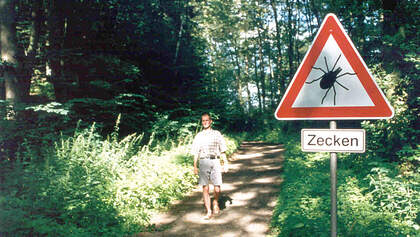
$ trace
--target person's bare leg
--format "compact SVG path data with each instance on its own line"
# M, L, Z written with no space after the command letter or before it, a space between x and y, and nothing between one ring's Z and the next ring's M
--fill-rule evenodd
M214 195L213 206L214 214L219 214L220 209L218 203L218 201L221 191L220 185L215 185L214 188Z
M203 197L204 203L207 213L205 217L206 218L210 218L212 213L211 211L210 200L209 189L209 185L203 185Z

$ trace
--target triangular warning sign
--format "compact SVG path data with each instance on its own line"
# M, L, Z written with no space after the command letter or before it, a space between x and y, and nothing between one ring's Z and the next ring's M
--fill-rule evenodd
M393 109L371 75L365 63L354 46L338 19L334 14L328 14L325 18L310 48L305 56L280 103L275 113L275 117L280 120L300 120L323 119L327 120L354 119L370 119L389 118L393 117L394 113Z

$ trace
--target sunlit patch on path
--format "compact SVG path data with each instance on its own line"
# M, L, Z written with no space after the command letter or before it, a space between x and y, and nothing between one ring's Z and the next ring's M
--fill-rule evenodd
M230 164L230 171L224 175L224 183L222 187L222 193L225 198L230 198L232 202L226 201L226 207L222 210L220 215L214 217L210 220L203 220L204 208L201 196L201 188L197 187L182 201L175 203L167 213L163 213L156 216L152 219L152 223L156 226L157 231L139 234L136 236L220 236L224 237L235 236L265 236L269 234L269 225L272 213L276 203L277 195L282 180L280 176L282 167L282 155L283 149L281 145L266 144L259 142L244 142L234 156Z

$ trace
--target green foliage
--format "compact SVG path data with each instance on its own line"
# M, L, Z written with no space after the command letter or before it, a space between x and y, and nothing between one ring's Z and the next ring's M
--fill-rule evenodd
M178 118L177 120L173 119L169 119L169 115L157 114L157 118L156 122L152 125L152 130L157 139L162 141L163 143L170 144L170 140L180 140L184 144L190 143L193 136L199 127L199 124L192 120L191 117L182 118Z
M49 102L51 103L44 104L40 104L33 106L29 106L24 109L29 110L31 110L36 112L41 111L43 111L47 113L47 114L51 114L64 115L62 116L68 115L69 111L69 110L62 106L62 104L57 102Z
M386 167L386 166L378 167L372 168L370 174L366 177L369 181L369 190L375 205L380 207L376 210L380 210L383 214L391 216L394 221L393 225L397 227L401 227L402 229L401 233L410 233L410 227L420 231L420 223L417 222L417 216L420 212L420 182L418 172L410 174L400 175L395 166Z
M121 135L126 135L133 132L140 131L146 132L150 129L155 118L154 110L154 106L149 104L147 98L140 94L124 93L116 95L113 99L84 98L72 99L66 103L66 106L70 108L71 113L70 116L72 120L81 120L87 123L91 123L96 122L102 129L102 134L107 134L113 131L113 123L116 118L116 114L121 114L122 116L120 127L120 131Z
M408 1L394 1L378 6L373 2L362 3L358 2L340 1L341 4L324 3L327 11L337 10L337 14L350 31L352 38L357 44L364 58L371 62L369 68L373 71L376 81L390 102L395 111L393 119L369 121L364 121L360 124L367 132L367 150L365 154L354 155L340 154L338 161L338 234L344 236L417 236L420 231L420 209L419 140L420 136L418 127L419 121L419 71L418 40L418 2ZM320 191L329 191L327 156L320 160L321 154L317 155L301 152L297 146L298 138L286 142L285 173L285 180L271 225L282 236L291 236L297 233L298 236L327 236L326 232L329 228L329 203L328 192L321 195L321 200L327 200L324 205L316 206L312 212L306 212L305 204L309 198L313 204ZM382 27L374 29L371 24L366 23L367 15L376 12L385 19L374 19L378 16L372 15L372 21L382 21ZM269 133L266 139L279 140L278 132ZM323 232L319 232L318 226L323 226ZM364 40L365 35L373 40ZM292 198L285 193L294 193ZM375 35L382 36L378 41ZM364 27L350 27L355 25ZM323 220L319 223L318 217ZM327 222L327 226L321 224ZM316 220L311 222L311 218Z
M244 139L244 134L238 134L229 136L224 135L224 138L226 142L227 148L226 154L228 157L234 153L240 145L241 143Z
M164 206L190 187L192 178L190 173L191 157L186 154L186 147L199 128L199 111L209 110L215 114L215 126L222 131L250 131L247 138L287 144L285 193L280 197L275 224L282 235L324 234L328 223L327 164L325 155L311 155L300 152L289 133L297 131L301 123L289 122L274 126L272 113L312 39L323 17L328 12L336 13L394 108L395 116L390 120L366 121L361 124L367 132L367 152L365 156L342 156L343 167L339 174L340 230L343 235L353 236L377 234L387 236L386 227L390 230L389 235L404 235L415 233L419 226L418 207L419 131L419 58L418 47L419 5L418 1L359 1L206 1L152 0L136 1L83 1L69 0L40 5L40 18L48 21L39 25L39 41L34 38L37 26L32 10L36 10L38 1L16 1L18 49L26 54L17 57L19 64L0 63L0 69L17 69L16 64L27 68L23 80L31 80L31 96L26 95L31 102L38 103L54 99L59 102L24 105L0 101L0 119L1 210L0 235L70 235L74 236L121 235L143 228L153 210ZM233 139L227 138L230 155L243 135ZM31 40L36 41L34 59L25 60L30 53L28 45ZM114 121L118 117L119 125L115 127ZM85 130L93 122L95 127ZM73 132L78 120L78 131Z
M378 212L372 199L373 198L372 193L367 193L366 187L361 186L358 180L353 177L346 177L345 183L338 188L338 222L344 236L359 236L363 233L367 236L395 236L397 229L393 227L390 223L392 223L392 214Z
M275 128L271 130L267 130L265 133L261 134L260 134L256 137L253 139L262 140L263 140L270 143L278 143L282 144L287 143L287 142L290 138L291 134L286 135L281 128Z
M36 160L42 157L40 148L52 146L56 140L59 133L70 134L69 127L75 126L75 122L71 121L68 116L69 110L65 105L53 102L44 104L34 105L19 103L12 106L7 102L2 102L0 105L0 113L5 114L12 112L17 115L14 120L6 119L8 116L3 117L0 121L0 126L2 129L2 133L0 133L0 160L14 160L20 156L28 161L32 159Z
M338 195L338 234L344 236L415 236L420 229L419 221L420 205L420 177L418 169L406 169L397 165L384 162L379 158L372 158L368 159L353 155L345 154L340 154L338 161L337 181ZM329 236L330 210L329 155L325 153L304 153L300 151L299 138L296 136L285 143L284 181L272 219L272 228L280 236Z
M182 139L166 140L169 145L155 138L148 139L148 143L144 144L144 135L131 134L119 140L119 125L121 117L119 115L114 130L105 140L99 133L95 124L88 128L78 128L72 136L61 136L50 146L44 146L41 152L29 152L32 148L19 153L19 159L13 162L3 160L1 164L0 205L0 236L126 236L144 230L149 224L150 218L155 212L167 207L173 201L182 197L196 184L196 178L192 171L192 157L188 154L194 128L189 125L179 125ZM236 149L238 142L226 136L230 154ZM168 121L159 123L164 126Z
M410 99L409 95L414 90L413 86L417 80L417 76L408 74L404 79L399 73L386 74L386 71L382 70L377 66L373 69L380 79L379 85L385 89L385 93L388 97L395 111L393 119L373 121L366 121L362 122L362 128L366 129L367 133L369 137L367 147L372 156L382 157L383 159L391 161L407 161L407 159L416 160L413 157L415 150L419 143L420 130L415 127L419 120L418 113L419 101ZM404 87L404 92L400 89Z
M23 195L19 195L11 200L21 203L14 207L10 201L8 196L2 204L4 210L13 210L13 207L23 213L33 213L27 218L22 217L19 221L2 227L2 232L23 235L31 233L50 234L65 236L73 235L72 231L76 229L81 236L104 235L121 235L137 230L146 224L151 210L166 205L172 200L190 188L193 180L189 169L183 169L171 163L171 158L157 158L144 147L137 151L137 144L142 136L131 135L120 141L110 138L103 141L92 126L90 130L83 130L68 139L62 138L46 155L47 161L41 165L30 163L22 168L21 172L26 174L24 179L16 179L19 184L26 187ZM10 192L17 192L11 187L5 187ZM11 220L5 216L1 219ZM6 180L6 184L13 181Z

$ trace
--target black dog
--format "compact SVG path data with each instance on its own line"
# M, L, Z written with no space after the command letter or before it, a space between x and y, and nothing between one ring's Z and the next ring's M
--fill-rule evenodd
M232 204L232 198L226 195L223 194L219 197L218 202L218 203L220 210L224 210L227 206ZM211 202L212 207L213 201L214 200L212 197Z

